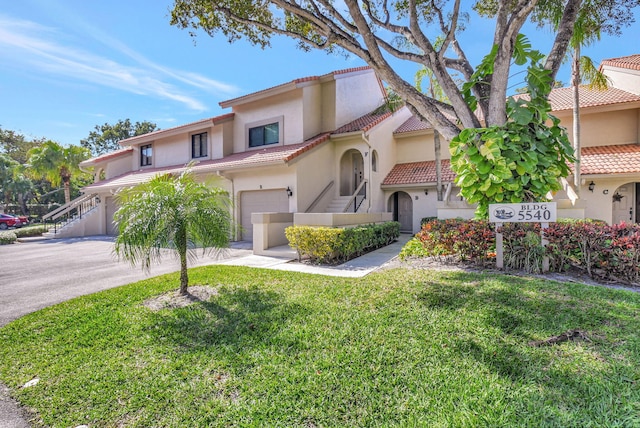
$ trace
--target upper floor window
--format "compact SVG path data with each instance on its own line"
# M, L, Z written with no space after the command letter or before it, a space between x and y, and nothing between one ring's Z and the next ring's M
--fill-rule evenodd
M266 145L277 144L279 143L280 135L279 128L279 124L279 122L272 123L260 126L249 128L249 147L257 147Z
M197 134L192 135L191 140L191 154L192 158L196 158L207 157L208 154L207 149L207 132L203 133Z
M140 147L140 166L148 166L152 165L152 146L153 145L149 144L148 145L144 145Z

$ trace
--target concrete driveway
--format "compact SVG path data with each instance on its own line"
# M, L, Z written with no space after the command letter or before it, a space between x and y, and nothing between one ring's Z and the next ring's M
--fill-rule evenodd
M0 315L0 327L24 315L72 298L123 285L154 276L179 270L179 261L168 254L161 264L153 265L149 273L143 271L140 266L133 267L127 262L117 260L113 254L113 238L104 236L53 240L39 240L0 246ZM223 258L233 258L251 254L251 250L236 248L225 251ZM190 267L216 263L220 259L210 256L198 258L197 262L188 266Z

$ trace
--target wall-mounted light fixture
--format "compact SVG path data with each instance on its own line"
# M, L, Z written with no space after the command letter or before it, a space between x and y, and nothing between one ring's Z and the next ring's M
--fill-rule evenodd
M592 181L591 181L588 186L588 190L592 192L593 192L595 187L595 183Z
M289 186L288 186L286 190L288 197L291 197L293 194L293 192Z
M425 196L428 195L428 189L425 189L424 192Z

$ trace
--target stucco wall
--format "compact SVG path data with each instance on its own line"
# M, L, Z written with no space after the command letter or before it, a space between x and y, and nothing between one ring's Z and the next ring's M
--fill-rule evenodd
M384 192L381 188L381 184L385 177L391 170L397 161L397 147L393 139L393 131L396 129L410 117L411 113L405 107L394 113L391 118L376 126L368 132L368 140L371 147L367 149L368 154L365 158L365 168L368 172L369 182L369 193L371 197L370 212L387 212L387 207ZM372 164L372 153L374 149L377 153L377 171L373 171Z
M638 85L638 81L640 78L640 71L627 69L617 69L606 66L604 69L605 74L610 78L612 86L626 91L640 95L640 85Z
M336 76L336 117L337 127L341 126L371 112L384 103L384 94L374 73L369 71L350 74Z
M404 163L420 161L430 161L435 160L433 133L429 132L421 135L401 136L396 137L397 163ZM448 148L441 137L441 155L442 159L447 159L450 157Z
M233 149L234 153L243 152L247 150L247 126L252 126L252 124L268 120L278 121L279 118L283 118L283 128L281 131L283 135L285 145L290 144L297 144L304 141L303 118L303 107L302 88L289 93L277 95L248 104L244 104L234 107L235 116L233 129L234 141Z
M624 110L610 111L594 113L586 112L581 112L581 144L583 147L639 143L639 109ZM572 116L570 112L563 112L556 116L561 119L561 125L567 129L570 140L573 142L572 128L573 124Z
M116 158L109 161L104 168L105 172L105 179L109 179L126 173L130 171L131 167L133 154L129 152L129 154L120 156Z
M334 151L333 144L328 142L319 147L306 153L298 160L293 164L296 172L296 182L291 186L294 193L295 207L295 211L300 212L304 212L313 202L316 198L334 178L336 165L334 161ZM335 192L330 192L325 199L327 204L333 197ZM325 209L326 204L319 204L314 211ZM333 189L337 188L337 183L334 183Z

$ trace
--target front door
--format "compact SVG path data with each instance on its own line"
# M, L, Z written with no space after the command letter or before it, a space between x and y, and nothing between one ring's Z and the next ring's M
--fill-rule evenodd
M391 209L393 213L393 220L399 222L401 232L413 233L413 209L411 196L405 192L395 192L392 196L390 201Z
M612 218L612 223L615 224L623 222L630 223L637 221L635 216L634 209L636 201L635 194L636 183L629 183L619 187L614 193L612 204L613 213Z

